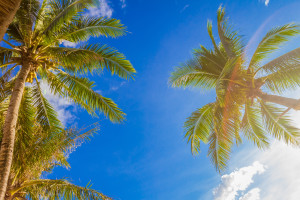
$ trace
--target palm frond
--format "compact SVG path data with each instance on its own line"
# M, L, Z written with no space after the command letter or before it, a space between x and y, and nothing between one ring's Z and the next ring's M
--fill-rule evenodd
M126 60L125 56L114 49L105 45L93 44L91 45L86 45L81 48L73 48L53 47L49 47L48 51L53 59L57 59L61 66L67 70L70 71L70 70L76 73L83 73L97 71L101 71L106 67L112 74L116 74L122 78L128 79L133 78L134 73L136 72L129 60Z
M47 13L48 17L48 21L50 19L52 20L50 22L45 24L43 30L40 35L42 36L44 35L49 36L54 32L58 31L64 24L69 24L72 19L79 13L83 11L84 9L94 5L96 4L96 0L61 0L63 1L57 0L53 0L49 1L49 7L52 9L49 9L49 13Z
M204 89L210 89L215 87L217 81L218 75L210 72L207 72L204 70L199 66L197 64L195 61L189 61L191 62L185 64L181 67L180 68L176 68L171 74L170 81L169 79L170 84L174 87L185 87L183 88L190 87L198 87Z
M213 35L212 28L212 23L209 19L207 22L207 27L208 33L211 39L212 43L214 47L214 49L221 58L222 56L225 60L225 57L220 50L217 44L216 43L216 42Z
M62 125L57 116L57 114L56 112L48 101L44 96L42 93L42 91L39 83L37 79L36 80L35 84L33 87L32 92L33 104L37 111L36 116L37 121L39 122L46 131L50 129L58 129L58 130L62 128Z
M242 121L242 131L247 139L252 142L258 147L263 149L269 146L268 138L266 137L266 133L262 122L263 122L262 114L260 109L259 108L256 103L250 101L252 100L248 100L245 105L245 110L244 117Z
M266 76L260 78L263 82L263 87L270 91L282 94L288 90L293 90L297 89L300 85L300 62L298 65L290 66L277 71Z
M224 8L221 6L220 6L217 12L217 21L219 37L221 41L222 45L225 50L227 55L229 58L233 58L241 53L242 51L243 46L241 42L241 38L238 34L237 31L235 31L229 26L228 25L227 19L225 17L225 8Z
M79 42L88 40L91 37L97 37L102 35L107 37L111 37L115 38L116 37L123 36L125 33L125 28L123 24L121 24L119 20L113 19L103 18L85 17L78 20L77 20L73 23L69 25L65 28L63 28L57 39L60 40L66 40L72 42Z
M19 111L18 120L18 126L22 131L23 132L27 133L31 132L32 129L34 124L33 123L35 115L35 110L33 109L32 100L31 90L29 87L25 87L25 88Z
M240 112L238 107L221 107L217 101L214 108L213 121L213 132L210 136L209 141L209 146L208 155L210 158L212 163L215 167L218 172L220 173L226 169L228 161L230 157L231 149L234 143L234 138L239 131L240 119Z
M120 122L124 120L125 115L117 106L111 99L104 97L97 93L92 89L94 87L94 83L86 78L80 78L61 71L55 75L53 74L50 75L52 80L49 84L51 90L55 93L60 93L64 95L72 100L87 110L91 115L95 109L103 113L113 122Z
M76 199L80 200L80 199L103 200L108 200L112 199L99 192L90 188L89 184L85 187L75 186L77 185L72 184L66 180L60 179L62 180L41 179L37 179L39 180L33 180L25 182L25 184L19 188L13 191L12 194L13 194L17 192L22 189L28 192L29 196L44 198L49 199L47 198L54 199L62 199L71 200Z
M200 141L207 143L208 141L209 136L212 130L213 124L213 120L214 103L211 103L206 105L194 112L192 114L186 121L184 125L185 131L185 137L191 145L191 150L192 154L197 155L200 151Z
M258 64L270 54L279 49L282 44L286 42L292 37L298 35L300 32L300 26L292 23L275 28L271 29L264 37L259 44L254 53L249 64L249 68L257 68Z
M300 134L300 130L296 127L292 125L294 123L291 121L291 117L287 114L281 115L285 111L282 109L277 107L273 104L260 101L261 109L261 111L263 115L263 119L265 123L266 127L270 134L274 136L275 138L279 140L283 140L288 144L300 145L299 144Z

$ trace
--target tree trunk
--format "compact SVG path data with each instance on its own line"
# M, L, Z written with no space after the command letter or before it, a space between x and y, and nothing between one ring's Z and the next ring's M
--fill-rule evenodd
M285 106L286 107L291 108L295 110L300 110L300 100L291 98L285 97L274 95L267 94L262 92L260 92L257 96L261 98L261 99L265 101L274 103Z
M25 86L25 82L28 75L30 71L30 64L28 61L24 61L19 74L16 80L7 112L3 128L3 134L0 151L0 200L3 200L5 196L7 185L8 180L13 157L14 144L15 140L15 135L16 127L18 116L19 109Z
M2 40L10 23L11 23L16 13L19 8L21 1L22 0L0 0L0 41Z

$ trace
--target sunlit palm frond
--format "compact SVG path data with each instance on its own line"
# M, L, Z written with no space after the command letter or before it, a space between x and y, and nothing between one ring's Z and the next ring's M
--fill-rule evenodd
M236 57L232 59L228 59L228 60L225 65L217 80L216 85L216 92L219 103L223 106L227 103L237 101L241 98L244 96L239 96L242 94L243 90L237 90L236 88L241 86L244 84L240 82L240 81L237 76L239 71L240 71L240 61L239 57Z
M196 61L190 61L189 63L185 64L181 67L180 68L176 68L171 74L170 81L169 79L170 84L174 87L198 87L204 89L209 89L214 88L218 77L218 74L211 73L204 70L199 66L197 65Z
M194 55L194 60L198 62L202 69L203 69L208 72L219 74L220 74L224 67L226 63L226 59L224 59L224 57L219 55L217 52L210 50L201 45L200 44L200 48L195 49L193 53ZM220 50L220 53L225 53L225 52Z
M66 180L61 179L61 180L40 179L42 180L34 180L28 181L22 186L27 192L28 190L29 197L34 196L32 197L37 197L49 199L62 199L71 200L76 199L80 200L80 199L103 200L108 200L112 199L99 192L90 188L90 184L85 187L75 186L77 185L72 184ZM12 192L18 192L18 189L16 189L16 190Z
M11 63L11 58L13 54L13 50L12 52L11 50L6 48L0 47L0 68L2 68L6 66L7 66L8 63Z
M300 26L296 24L291 23L285 25L274 28L267 33L261 41L255 51L253 55L249 64L249 68L258 68L258 64L270 54L279 49L280 45L281 45L285 42L289 41L290 38L299 34L300 32Z
M212 42L213 46L214 46L214 50L216 51L218 56L219 56L225 60L225 56L226 57L220 50L219 46L217 45L213 35L212 27L212 23L209 19L207 22L207 27L208 33Z
M261 111L258 105L254 101L252 104L251 100L248 100L245 105L245 111L244 116L242 122L242 131L247 139L252 142L258 147L263 149L269 146L268 138L265 136L267 135L263 124L263 119Z
M51 9L47 12L48 18L44 21L45 23L42 29L41 36L45 36L43 35L50 36L54 32L59 31L61 27L65 25L70 23L72 19L86 8L87 8L96 4L96 0L61 0L63 1L57 0L50 0L49 2L49 6Z
M36 78L36 80L34 87L33 85L32 92L33 104L37 111L36 116L36 120L42 125L43 129L47 130L52 129L61 129L62 125L58 118L58 117L56 112L48 101L44 96L41 89L40 84Z
M234 58L236 56L240 55L242 51L243 47L241 40L241 36L238 35L238 32L233 30L232 27L229 26L226 18L225 17L225 8L224 8L221 6L220 6L217 12L217 19L218 31L219 37L228 57L230 58Z
M300 64L300 48L297 48L277 58L272 60L258 69L258 71L261 70L267 73L271 73L276 72L279 70L290 68Z
M270 91L282 94L288 90L294 90L300 86L300 62L298 65L290 66L277 71L266 76L260 78L263 82L263 87Z
M117 106L111 99L104 97L93 90L94 83L86 78L80 78L61 71L55 75L51 73L52 81L49 85L53 92L60 93L65 95L65 97L69 98L87 110L92 112L97 110L104 113L104 115L108 117L111 121L116 122L120 122L124 120L125 115ZM56 86L55 83L61 84Z
M212 103L206 105L194 112L192 114L186 121L184 125L185 131L185 136L190 143L191 145L191 152L195 155L199 153L200 151L200 143L201 141L205 143L207 143L210 135L212 131L213 123L213 119L214 103Z
M231 150L234 143L234 139L239 130L240 122L239 124L241 115L238 107L221 107L217 101L214 108L213 123L213 132L210 136L209 141L209 145L208 156L210 156L211 161L217 170L217 171L221 172L225 170L227 166L227 163L230 157Z
M125 56L114 49L105 45L93 44L91 45L86 45L81 48L74 48L52 47L48 48L49 52L54 59L57 59L66 70L72 70L75 72L80 73L93 72L94 70L98 71L102 71L106 67L112 74L116 74L122 78L128 79L133 78L134 73L136 72L129 60L126 60Z
M103 36L116 38L115 37L123 36L125 33L125 28L123 24L121 24L119 20L115 19L110 19L101 17L101 18L88 17L84 17L77 20L61 30L61 32L57 38L59 40L66 40L72 42L79 42L88 40L90 37L94 37Z
M19 126L22 131L22 132L29 133L31 132L34 124L33 123L35 115L35 109L33 109L32 101L32 97L31 90L29 87L26 87L23 96L19 112L18 123L18 128Z
M300 129L294 126L293 124L294 124L291 120L292 117L286 113L283 116L284 109L279 108L273 104L260 101L261 109L261 110L266 127L270 134L272 135L279 140L282 140L289 144L299 145L300 140Z

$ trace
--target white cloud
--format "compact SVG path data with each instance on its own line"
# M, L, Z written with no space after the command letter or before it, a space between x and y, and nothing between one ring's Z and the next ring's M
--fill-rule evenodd
M269 2L269 0L265 0L265 5L268 6Z
M62 44L66 47L71 47L75 48L78 44L73 42L69 42L69 41L64 40L60 43Z
M258 188L254 188L247 193L238 199L241 200L260 200L260 189Z
M240 191L245 191L253 181L253 177L254 175L263 173L265 171L265 167L261 164L259 162L255 162L250 166L241 168L229 174L223 175L221 178L221 183L218 187L213 190L214 198L216 200L233 200L238 196ZM248 194L246 195L251 196L251 192L249 195Z
M126 1L124 0L120 0L121 4L121 8L125 9L124 8L128 5L126 5Z
M66 99L56 95L52 94L49 87L46 83L42 81L41 84L41 89L45 98L46 98L56 111L58 115L59 120L63 123L63 125L71 124L76 118L72 113L70 110L71 108L72 110L73 105L71 102Z
M300 187L300 161L299 157L300 153L300 148L289 146L282 142L275 141L271 144L269 149L264 151L260 150L255 147L252 147L251 150L247 149L242 150L237 154L233 156L232 165L237 166L247 163L252 162L256 160L269 168L264 174L259 177L259 181L255 182L256 186L261 189L261 199L268 200L280 200L284 199L293 200L299 200L300 194L299 185Z
M99 0L99 6L90 8L87 14L94 17L106 17L110 18L112 16L113 10L110 6L107 0Z

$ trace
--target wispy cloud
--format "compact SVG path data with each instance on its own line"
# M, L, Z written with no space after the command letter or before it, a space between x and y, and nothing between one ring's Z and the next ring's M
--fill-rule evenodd
M46 98L56 111L58 113L58 117L59 119L65 126L72 123L77 118L72 114L71 110L74 110L74 105L68 100L59 96L52 94L49 87L46 83L42 81L41 84L41 89L45 98Z
M121 4L121 8L123 8L123 9L127 6L126 1L127 0L120 0Z
M237 196L238 198L239 192L245 191L253 181L253 179L254 175L263 173L265 171L265 167L261 164L259 162L255 162L250 166L241 168L229 174L226 174L221 177L221 184L216 188L215 188L213 192L215 200L235 200ZM244 196L239 199L241 200L247 200L251 199L252 200L255 196L259 195L259 190L258 188L255 190L253 190L248 193Z
M110 90L115 91L119 89L121 87L126 84L126 81L121 82L119 85L112 86L111 85Z
M180 13L184 12L190 5L188 4L184 6L180 11Z
M268 6L269 4L269 0L265 0L265 5Z
M99 6L90 8L87 14L91 16L98 17L106 17L110 18L112 16L113 10L110 6L108 1L106 0L99 0Z

